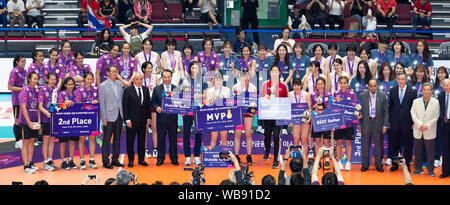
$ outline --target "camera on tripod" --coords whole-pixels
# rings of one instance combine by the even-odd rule
[[[252,181],[251,178],[255,176],[253,176],[254,171],[248,172],[249,167],[248,166],[244,166],[242,167],[243,173],[243,185],[252,185]]]
[[[195,169],[190,168],[185,166],[184,171],[192,171],[192,178],[193,176],[192,184],[195,185],[201,185],[201,183],[205,183],[205,179],[201,176],[205,173],[203,172],[205,168],[206,167],[195,167]]]

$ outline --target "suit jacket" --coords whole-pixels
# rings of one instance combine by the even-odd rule
[[[134,84],[131,85],[124,90],[123,97],[123,107],[124,121],[131,120],[132,124],[138,123],[143,121],[146,120],[151,119],[151,112],[150,108],[151,104],[150,100],[149,89],[145,86],[141,86],[143,94],[143,101],[142,106],[136,90],[134,86]]]
[[[174,118],[174,115],[176,120],[178,119],[177,116],[178,115],[173,114],[157,113],[156,111],[157,107],[161,107],[162,109],[162,95],[165,89],[164,86],[164,84],[160,84],[160,85],[155,87],[153,91],[152,98],[152,105],[154,110],[157,114],[157,119],[161,118],[162,117],[170,117]],[[171,85],[171,91],[174,91],[176,88],[176,86],[172,84]]]
[[[413,100],[413,105],[411,110],[411,114],[414,124],[414,128],[413,133],[415,139],[421,139],[423,134],[424,139],[427,140],[436,139],[437,123],[439,116],[439,102],[436,98],[431,97],[426,109],[425,111],[425,106],[424,102],[423,97]],[[420,128],[423,124],[429,128],[424,132],[420,132]]]
[[[446,110],[445,109],[445,102],[446,94],[448,94],[444,92],[440,92],[439,96],[438,94],[438,99],[440,107],[440,117],[443,121],[444,119]]]
[[[122,105],[123,91],[123,87],[121,82],[117,80],[113,82],[109,78],[100,84],[99,91],[99,99],[101,116],[103,120],[107,120],[109,122],[113,122],[117,120],[118,114],[123,118],[123,109]],[[114,92],[113,86],[117,87],[116,88],[116,92]]]
[[[386,95],[385,93],[377,91],[376,96],[376,114],[375,125],[373,124],[373,120],[370,120],[370,110],[369,106],[370,96],[369,91],[364,91],[366,92],[361,93],[357,100],[361,102],[362,110],[361,109],[362,114],[362,118],[359,121],[359,122],[364,133],[364,129],[370,126],[376,126],[376,130],[382,131],[383,127],[388,127],[389,121],[388,105]]]
[[[401,123],[405,124],[409,127],[411,127],[413,123],[411,116],[411,113],[410,113],[413,102],[417,97],[417,92],[409,86],[407,86],[406,91],[404,94],[403,100],[401,104],[400,105],[399,92],[399,86],[396,86],[390,89],[389,110],[390,128],[396,128]]]

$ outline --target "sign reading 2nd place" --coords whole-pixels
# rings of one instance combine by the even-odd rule
[[[53,104],[50,109],[51,115],[51,136],[59,137],[70,136],[79,136],[94,135],[98,134],[99,126],[99,108],[98,104],[82,103],[69,106],[66,104],[63,103],[59,104]]]

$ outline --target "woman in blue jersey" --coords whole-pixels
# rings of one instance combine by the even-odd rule
[[[390,89],[398,85],[396,80],[396,76],[394,71],[389,63],[390,62],[384,62],[380,67],[380,74],[379,74],[377,79],[378,83],[378,91],[383,92],[387,95],[388,101],[389,99]]]
[[[413,72],[412,64],[410,60],[410,56],[408,56],[405,52],[405,48],[403,42],[399,40],[396,40],[392,46],[392,49],[394,52],[393,58],[391,63],[391,67],[394,67],[396,63],[401,62],[406,68],[406,72],[407,76],[411,76]]]
[[[416,67],[411,77],[411,83],[410,81],[411,86],[417,93],[417,98],[418,98],[422,97],[422,93],[421,91],[424,83],[428,82],[430,81],[428,73],[428,71],[425,66],[426,65],[421,64],[417,66]]]
[[[356,94],[358,97],[360,94],[360,93],[368,90],[368,86],[367,85],[370,79],[372,79],[372,74],[370,71],[369,66],[367,62],[363,60],[361,60],[358,64],[358,71],[355,79],[353,77],[350,83],[350,87]]]
[[[425,40],[421,39],[420,41],[419,39],[416,45],[416,52],[411,55],[410,60],[412,62],[413,68],[420,64],[424,64],[427,69],[428,69],[428,73],[431,75],[434,64],[427,42]]]

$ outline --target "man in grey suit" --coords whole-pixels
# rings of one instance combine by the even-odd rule
[[[389,120],[388,109],[388,104],[386,94],[382,92],[377,92],[378,85],[375,79],[370,80],[368,86],[370,91],[363,92],[357,99],[361,102],[362,110],[362,114],[358,117],[359,121],[358,129],[362,134],[362,166],[361,171],[363,172],[368,170],[370,165],[369,162],[371,144],[371,140],[373,136],[375,148],[375,166],[378,172],[384,172],[382,163],[383,153],[383,136],[386,132],[388,127]]]
[[[123,88],[122,84],[116,79],[118,75],[118,69],[116,65],[112,65],[107,68],[107,75],[110,77],[102,83],[99,88],[99,97],[101,117],[103,122],[104,130],[102,149],[102,154],[103,168],[111,169],[115,166],[120,167],[125,166],[119,162],[118,159],[120,152],[120,139],[123,123],[123,113],[122,104]],[[112,135],[114,135],[113,150],[112,162],[111,164],[109,158],[110,152],[110,143]]]

